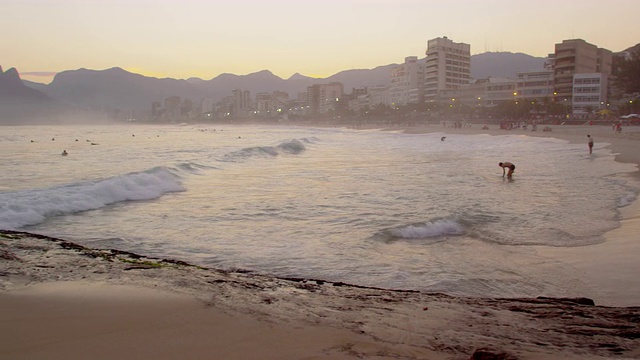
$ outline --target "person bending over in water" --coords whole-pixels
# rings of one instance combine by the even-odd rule
[[[515,169],[515,165],[509,162],[501,162],[500,161],[499,166],[503,168],[503,178],[507,167],[509,170],[507,174],[507,178],[511,178]]]

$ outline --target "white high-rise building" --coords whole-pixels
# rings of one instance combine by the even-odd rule
[[[423,98],[424,80],[424,64],[418,61],[417,56],[410,56],[405,58],[405,63],[392,68],[391,73],[390,95],[392,105],[396,106],[400,106],[412,103],[417,103],[422,102]]]
[[[441,100],[440,92],[448,93],[451,90],[458,89],[462,86],[469,84],[471,71],[470,58],[470,45],[463,43],[456,43],[446,37],[432,39],[428,41],[426,53],[425,86],[424,96],[426,101],[445,101],[448,99],[442,98]]]

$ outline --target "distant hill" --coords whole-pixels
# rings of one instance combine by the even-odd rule
[[[531,70],[543,70],[546,58],[535,57],[521,53],[499,52],[488,52],[471,56],[471,76],[476,79],[481,79],[489,77],[498,77],[516,79],[516,72]]]
[[[92,70],[84,69],[65,71],[57,74],[51,84],[47,85],[45,90],[48,95],[72,106],[102,111],[117,109],[131,109],[135,110],[150,109],[152,101],[161,101],[165,98],[176,95],[197,100],[203,95],[186,80],[166,79],[161,79],[134,74],[117,67],[104,70]]]
[[[54,100],[42,92],[27,86],[21,80],[18,72],[15,68],[11,68],[4,72],[0,66],[0,124],[4,125],[13,124],[35,123],[43,116],[48,116],[57,106]]]
[[[83,69],[64,71],[57,74],[51,84],[45,85],[24,81],[25,87],[40,91],[50,97],[70,106],[84,110],[111,111],[118,109],[124,111],[145,111],[150,109],[153,101],[163,102],[166,97],[177,96],[197,102],[203,98],[209,97],[218,100],[230,95],[234,89],[248,90],[253,98],[259,92],[286,91],[292,100],[301,92],[305,92],[310,85],[340,81],[344,86],[345,92],[349,93],[355,88],[390,84],[390,70],[399,64],[387,64],[371,69],[355,69],[345,70],[325,78],[313,78],[296,74],[287,79],[283,79],[266,70],[246,75],[222,74],[210,80],[195,78],[183,79],[159,78],[149,77],[129,72],[117,67],[104,70],[95,70]],[[542,69],[545,59],[522,54],[503,52],[478,54],[471,57],[471,74],[473,78],[500,77],[514,78],[517,71]]]

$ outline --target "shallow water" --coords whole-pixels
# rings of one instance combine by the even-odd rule
[[[3,172],[0,176],[0,228],[17,229],[66,238],[89,246],[117,248],[154,256],[175,258],[206,266],[229,269],[240,268],[273,275],[308,277],[382,287],[412,289],[482,296],[558,296],[580,291],[582,279],[570,267],[538,255],[531,245],[552,246],[586,246],[603,241],[603,233],[619,226],[619,207],[630,204],[639,192],[625,177],[636,165],[615,163],[612,154],[599,143],[591,156],[583,145],[550,138],[534,138],[512,133],[502,136],[448,134],[444,142],[441,134],[410,135],[390,132],[259,126],[131,126],[37,127],[4,127],[0,136]],[[498,161],[511,161],[517,166],[513,180],[503,178]],[[70,155],[60,156],[63,149]]]

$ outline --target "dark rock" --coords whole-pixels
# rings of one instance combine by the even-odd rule
[[[489,348],[479,348],[481,349],[476,349],[472,356],[471,355],[470,360],[517,360],[516,357],[508,353],[493,349]]]
[[[595,306],[595,302],[592,299],[583,297],[571,298],[558,298],[542,297],[538,297],[538,299],[545,300],[551,300],[564,303],[571,303],[575,304],[591,306]]]

